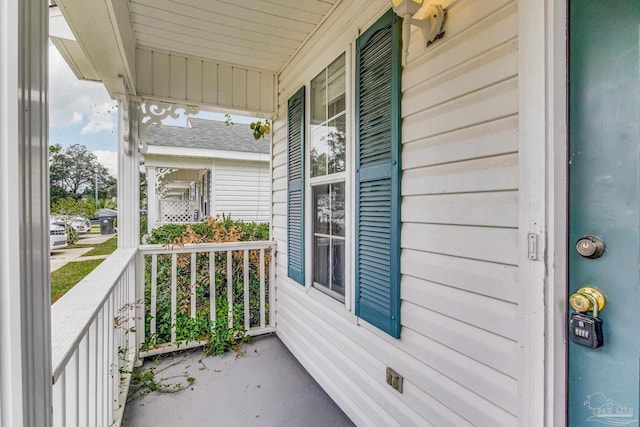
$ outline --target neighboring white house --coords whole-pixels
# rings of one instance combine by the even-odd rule
[[[639,382],[640,220],[640,91],[638,81],[640,9],[636,0],[569,1],[565,0],[300,0],[190,1],[56,0],[76,39],[58,39],[79,77],[101,81],[119,104],[119,211],[126,219],[120,229],[113,282],[124,288],[119,299],[135,306],[135,292],[125,286],[141,276],[136,228],[139,148],[149,122],[188,106],[272,118],[270,183],[271,236],[276,245],[272,330],[354,423],[364,426],[586,426],[592,420],[613,425],[638,425]],[[37,233],[46,223],[43,180],[46,151],[45,39],[38,24],[47,20],[39,2],[8,0],[9,12],[0,14],[0,64],[20,64],[19,72],[0,73],[0,93],[20,102],[0,103],[0,133],[9,144],[0,144],[0,278],[22,286],[1,286],[0,308],[3,349],[0,355],[2,417],[14,410],[20,421],[46,417],[51,407],[47,280],[46,239]],[[569,324],[578,307],[585,310],[605,300],[584,286],[601,288],[608,301],[598,320],[603,322],[604,347],[579,345],[580,338],[599,336],[596,319]],[[81,354],[81,334],[69,344],[54,343],[55,354]],[[593,414],[595,395],[625,414]],[[444,26],[428,41],[422,36],[441,20],[437,3],[447,11]],[[72,387],[85,359],[76,356],[66,380]],[[53,414],[64,418],[65,401],[58,399]],[[114,306],[85,308],[101,314]],[[53,358],[58,374],[68,366]],[[174,148],[180,156],[196,148]]]
[[[160,224],[198,221],[205,215],[229,215],[235,220],[258,222],[268,222],[270,211],[269,195],[270,191],[270,147],[267,139],[255,140],[247,124],[227,125],[223,122],[188,117],[186,127],[174,126],[148,127],[148,145],[144,157],[148,194],[148,232]]]

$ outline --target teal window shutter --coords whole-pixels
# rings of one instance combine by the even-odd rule
[[[288,100],[287,125],[287,157],[288,161],[287,172],[288,181],[287,192],[287,222],[288,276],[300,284],[305,285],[304,262],[304,202],[305,126],[305,88],[304,86]]]
[[[390,10],[356,40],[356,98],[355,105],[356,127],[356,262],[356,292],[355,301],[356,315],[396,338],[400,338],[400,207],[401,149],[401,87],[400,83],[401,27],[398,16]]]

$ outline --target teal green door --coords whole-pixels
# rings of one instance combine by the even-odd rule
[[[569,294],[586,285],[593,285],[603,291],[607,299],[605,309],[599,314],[603,321],[604,346],[592,350],[569,341],[568,418],[570,427],[599,426],[638,426],[640,374],[640,138],[639,130],[640,105],[640,0],[574,0],[570,2],[569,27]],[[576,242],[585,234],[601,237],[606,249],[602,257],[595,259],[583,258],[576,250]]]

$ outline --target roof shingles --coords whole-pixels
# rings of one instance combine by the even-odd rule
[[[151,125],[148,130],[148,135],[153,136],[154,140],[149,145],[217,150],[259,153],[269,153],[270,149],[268,140],[255,140],[248,125],[244,124],[227,125],[223,122],[193,118],[188,118],[187,127],[169,126],[156,127]]]

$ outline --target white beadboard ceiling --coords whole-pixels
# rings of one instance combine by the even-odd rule
[[[130,0],[129,7],[137,46],[155,50],[228,63],[258,70],[278,72],[321,22],[339,0]]]

